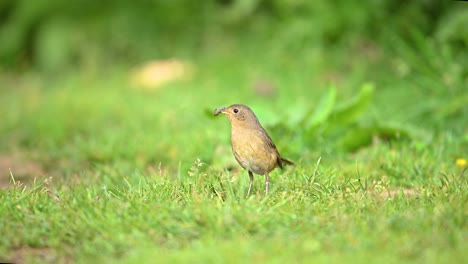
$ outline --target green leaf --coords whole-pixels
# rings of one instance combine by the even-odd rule
[[[310,130],[328,120],[329,117],[332,112],[335,105],[336,97],[336,89],[333,85],[329,90],[327,95],[321,98],[313,114],[308,119],[307,116],[305,121],[304,119],[305,125],[305,129]]]
[[[340,141],[340,146],[344,149],[348,151],[354,151],[362,147],[366,147],[372,143],[374,137],[384,141],[407,139],[418,139],[422,140],[421,142],[430,140],[426,134],[421,131],[418,131],[413,128],[404,126],[397,124],[383,124],[381,125],[377,124],[370,126],[362,127],[357,127],[348,131]]]
[[[336,108],[331,115],[330,122],[332,122],[336,125],[343,125],[355,122],[357,120],[365,113],[369,106],[373,98],[374,90],[374,86],[370,83],[365,83],[362,87],[360,92],[358,96],[351,99],[351,100]]]
[[[452,100],[442,105],[439,109],[436,114],[436,118],[440,120],[444,119],[451,116],[463,111],[464,108],[465,110],[468,103],[468,94],[464,94],[456,97]]]
[[[344,149],[348,151],[354,151],[362,147],[368,146],[372,143],[372,139],[374,131],[374,128],[368,127],[360,127],[349,130],[340,141],[340,146]]]

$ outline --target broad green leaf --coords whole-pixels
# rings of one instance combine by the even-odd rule
[[[468,94],[464,94],[464,95],[459,96],[448,102],[441,107],[440,107],[438,112],[436,114],[436,118],[441,119],[443,119],[455,114],[458,112],[462,112],[467,107],[468,103]]]
[[[364,128],[362,127],[357,127],[359,128],[354,128],[348,131],[341,140],[340,142],[340,146],[344,149],[348,151],[354,151],[362,147],[369,146],[372,142],[372,138],[374,131],[374,129],[369,127]]]
[[[372,83],[368,83],[363,85],[360,92],[358,96],[353,98],[349,101],[342,105],[336,108],[331,115],[330,120],[335,125],[343,125],[351,123],[357,120],[365,113],[369,106],[373,98],[374,91],[374,87]]]
[[[348,151],[354,151],[362,147],[365,147],[371,144],[374,137],[384,141],[406,139],[413,139],[417,138],[423,140],[427,138],[423,133],[411,128],[396,124],[385,124],[381,125],[375,124],[377,125],[362,127],[357,127],[352,129],[344,135],[340,142],[341,147]]]
[[[308,117],[304,120],[305,124],[305,128],[309,130],[321,124],[327,120],[332,112],[335,105],[336,97],[336,89],[333,85],[329,90],[328,94],[322,97],[319,102],[315,109],[314,113],[309,117]]]

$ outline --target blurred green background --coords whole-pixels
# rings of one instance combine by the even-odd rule
[[[372,143],[373,139],[410,139],[424,147],[439,131],[450,131],[466,140],[468,35],[467,28],[467,3],[455,1],[367,1],[360,3],[345,1],[305,1],[215,0],[196,2],[187,0],[130,2],[126,1],[93,1],[2,1],[0,5],[0,78],[2,111],[2,149],[43,149],[51,157],[82,162],[140,158],[143,163],[163,162],[176,169],[179,162],[198,156],[212,162],[216,144],[222,142],[228,134],[225,121],[208,119],[213,108],[236,103],[245,103],[252,107],[283,149],[299,158],[311,151],[318,153],[353,151]],[[138,81],[141,64],[169,60],[176,61],[180,74],[161,85]],[[162,65],[166,70],[155,69],[150,75],[171,75],[171,65]]]
[[[332,52],[337,50],[348,51],[359,48],[362,56],[382,50],[401,53],[403,49],[419,51],[423,58],[431,47],[434,53],[457,58],[466,48],[466,3],[455,1],[418,1],[410,3],[403,1],[367,1],[363,3],[350,3],[346,1],[312,1],[211,0],[198,3],[187,0],[165,1],[147,1],[132,3],[125,1],[42,1],[2,1],[0,6],[1,22],[0,40],[2,44],[0,50],[2,67],[32,68],[49,72],[61,72],[69,68],[80,69],[121,63],[126,65],[148,59],[176,56],[191,57],[203,57],[209,54],[239,52],[241,47],[259,49],[269,55],[302,59],[312,56],[315,50]],[[328,54],[324,54],[322,60],[330,60]],[[343,57],[341,64],[349,61]],[[434,62],[433,67],[441,66]]]
[[[129,263],[165,256],[167,260],[191,261],[194,256],[217,262],[232,256],[232,262],[242,262],[247,255],[263,260],[282,259],[304,261],[311,251],[326,263],[331,254],[337,262],[380,260],[412,260],[418,263],[438,262],[436,256],[451,263],[466,255],[466,166],[468,143],[468,2],[425,0],[316,1],[308,0],[203,0],[116,1],[2,0],[0,4],[0,205],[0,227],[0,261],[20,262],[25,253],[51,255],[64,262],[101,256],[106,260],[126,256]],[[284,157],[294,161],[298,167],[272,173],[272,195],[263,199],[261,176],[256,178],[253,197],[243,197],[248,178],[233,158],[230,148],[228,120],[213,116],[213,109],[235,103],[250,105]],[[234,254],[231,247],[243,249]],[[217,251],[221,242],[225,250]],[[289,250],[281,250],[286,243]]]

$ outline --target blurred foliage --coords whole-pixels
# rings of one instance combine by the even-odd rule
[[[409,139],[426,144],[431,136],[408,125],[402,125],[391,122],[387,120],[379,120],[378,118],[366,115],[371,111],[370,107],[374,101],[374,85],[369,83],[362,86],[360,92],[356,96],[341,102],[336,102],[336,87],[330,87],[328,91],[318,102],[316,106],[311,110],[309,106],[301,105],[297,106],[293,112],[288,112],[286,117],[281,117],[268,120],[267,124],[275,129],[297,137],[296,143],[298,147],[303,146],[313,146],[321,143],[318,139],[325,138],[336,143],[336,147],[346,151],[354,151],[358,149],[369,145],[377,140]],[[289,120],[289,122],[284,122],[284,120]]]
[[[422,1],[378,0],[355,2],[340,0],[332,1],[284,0],[213,0],[199,1],[185,0],[128,2],[120,0],[116,1],[5,0],[0,2],[0,69],[38,70],[42,73],[56,74],[76,69],[98,69],[98,75],[102,75],[108,65],[134,65],[173,57],[191,62],[212,55],[229,54],[228,60],[218,59],[203,65],[205,69],[197,69],[198,86],[191,84],[192,92],[187,94],[187,102],[193,103],[196,91],[218,90],[220,86],[240,92],[224,97],[210,94],[211,103],[235,99],[250,105],[265,103],[264,107],[257,107],[262,122],[275,133],[289,133],[297,148],[335,145],[323,143],[326,138],[345,150],[352,151],[378,140],[409,138],[425,145],[430,136],[415,129],[420,120],[431,120],[430,126],[445,129],[467,114],[468,46],[468,5],[462,2],[427,0]],[[298,96],[258,97],[250,101],[252,93],[245,79],[264,79],[274,87],[285,87],[289,90],[301,89],[301,96],[314,97],[301,104]],[[38,122],[38,131],[52,138],[50,130],[56,129],[58,138],[67,138],[61,127]],[[93,110],[103,116],[101,108],[81,105],[84,95],[74,103],[80,106],[76,112]],[[330,81],[336,86],[324,91],[311,91],[311,87],[326,87]],[[176,89],[167,98],[180,98],[182,93]],[[278,105],[291,105],[283,112],[271,108]],[[48,110],[52,116],[58,111],[53,107]],[[208,98],[204,96],[201,101],[206,107]],[[113,89],[126,81],[123,77]],[[30,122],[34,124],[36,116],[32,115]],[[92,154],[100,159],[106,155]],[[71,92],[68,96],[76,98],[76,94]],[[70,131],[77,131],[76,127],[70,126]],[[25,131],[35,131],[32,126]]]
[[[418,1],[369,1],[353,2],[341,0],[336,1],[280,0],[208,0],[204,1],[178,0],[167,1],[161,0],[132,2],[124,1],[100,1],[76,0],[72,1],[50,0],[5,0],[0,3],[0,66],[36,66],[45,71],[59,71],[65,67],[90,66],[116,62],[129,63],[149,58],[209,53],[224,46],[235,45],[257,39],[270,39],[268,46],[273,46],[274,50],[301,51],[312,43],[329,47],[349,42],[356,38],[369,38],[387,45],[393,45],[389,38],[411,38],[413,34],[410,29],[418,29],[426,36],[434,36],[438,42],[448,43],[454,54],[467,49],[468,43],[466,31],[467,9],[461,2],[432,0]]]

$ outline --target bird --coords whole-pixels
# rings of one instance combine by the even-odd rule
[[[244,169],[248,171],[250,182],[247,196],[250,196],[253,180],[253,173],[265,176],[265,192],[268,196],[269,188],[269,173],[273,170],[278,167],[282,169],[284,165],[294,165],[293,162],[282,157],[279,153],[276,146],[266,131],[260,123],[255,114],[248,106],[241,104],[234,104],[227,107],[218,108],[214,110],[214,117],[220,114],[224,114],[229,120],[231,124],[231,141],[232,151],[236,160]]]

